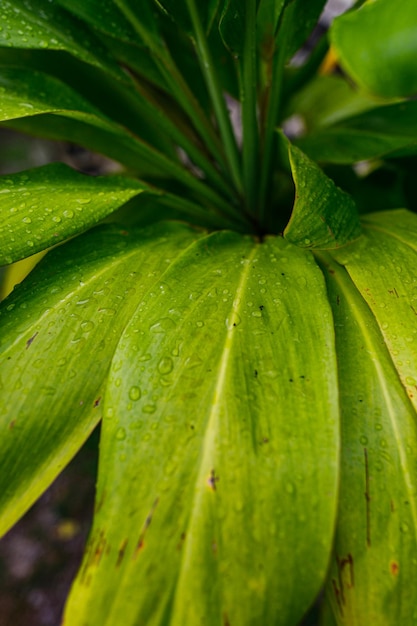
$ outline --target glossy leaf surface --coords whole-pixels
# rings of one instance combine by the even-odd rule
[[[163,624],[258,625],[296,623],[317,592],[325,574],[334,523],[338,449],[338,405],[332,320],[321,274],[310,253],[298,249],[279,238],[270,238],[263,244],[224,231],[203,238],[181,255],[141,300],[120,341],[113,360],[105,400],[96,516],[88,550],[69,602],[65,624],[113,624],[122,610],[125,624]]]
[[[377,0],[365,4],[361,9],[344,14],[334,21],[331,30],[331,39],[343,67],[358,84],[371,92],[384,97],[399,97],[415,95],[417,91],[417,71],[415,60],[417,53],[416,25],[417,21],[417,6],[414,0],[403,0],[393,8],[392,0]]]
[[[0,46],[21,48],[40,49],[64,50],[86,62],[97,66],[108,71],[124,81],[127,77],[108,54],[106,49],[88,28],[81,22],[59,7],[57,2],[50,2],[46,4],[41,0],[2,0],[2,28],[0,32]]]
[[[287,240],[301,247],[325,249],[332,249],[345,245],[358,238],[361,233],[358,214],[353,199],[334,184],[315,163],[294,146],[290,146],[289,151],[291,167],[296,189],[296,196],[292,214],[284,233]]]
[[[414,556],[417,548],[417,508],[415,499],[417,471],[416,382],[408,373],[417,371],[417,352],[412,347],[416,340],[416,313],[412,311],[417,285],[414,275],[417,257],[415,216],[396,211],[389,214],[373,215],[365,227],[365,235],[360,254],[362,261],[359,268],[357,251],[350,256],[346,247],[343,260],[348,272],[332,261],[327,261],[329,293],[334,312],[340,376],[339,384],[342,410],[342,467],[339,515],[334,556],[327,591],[337,622],[341,626],[365,626],[369,624],[411,624],[415,618],[417,575]],[[377,259],[378,270],[372,259]]]
[[[16,174],[0,177],[0,266],[33,254],[87,229],[111,213],[130,199],[143,191],[144,187],[139,181],[118,176],[104,177],[95,177],[83,175],[62,164],[57,163]]]
[[[173,257],[181,247],[181,241],[194,236],[185,228],[175,226],[157,234],[146,232],[128,234],[109,227],[96,230],[51,252],[22,285],[1,304],[1,381],[0,420],[2,432],[0,447],[1,478],[0,529],[1,535],[19,518],[52,481],[80,447],[101,417],[103,387],[113,354],[122,332],[132,313],[135,293],[139,299],[148,282],[166,267],[166,258],[158,253],[161,244],[169,240],[165,247]]]

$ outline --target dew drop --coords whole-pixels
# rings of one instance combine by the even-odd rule
[[[116,439],[120,441],[126,439],[126,432],[125,428],[121,427],[117,429],[116,434]]]
[[[140,399],[141,395],[141,391],[139,387],[137,386],[132,386],[129,391],[129,397],[132,401],[136,401]]]
[[[154,404],[148,404],[143,407],[142,411],[147,414],[153,414],[156,410],[156,405]]]
[[[92,321],[86,320],[80,323],[82,324],[80,325],[83,332],[89,332],[94,329],[94,324]]]
[[[163,357],[159,362],[158,366],[158,370],[160,374],[165,375],[169,374],[173,369],[173,362],[171,358],[172,357]]]
[[[408,533],[409,531],[409,525],[406,523],[404,522],[400,524],[400,531],[404,534]]]
[[[368,438],[365,436],[361,436],[359,440],[362,445],[367,445],[368,441]]]

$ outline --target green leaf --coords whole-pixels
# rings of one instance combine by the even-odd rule
[[[72,122],[76,119],[75,131],[80,139],[80,143],[90,148],[95,148],[109,156],[117,156],[123,164],[134,166],[139,170],[143,166],[146,172],[156,172],[161,176],[171,177],[198,191],[202,197],[208,197],[212,205],[218,201],[218,196],[207,186],[190,173],[190,171],[179,163],[176,157],[172,160],[132,134],[122,126],[112,121],[65,84],[52,77],[41,73],[15,68],[3,68],[0,72],[0,94],[5,95],[0,104],[0,121],[49,113],[69,118],[70,122],[53,122],[48,130],[49,120],[44,127],[40,121],[41,130],[49,137],[65,138],[68,132],[74,128]],[[80,123],[84,125],[85,139],[80,131]],[[37,120],[32,125],[37,128]],[[228,212],[229,205],[224,203]]]
[[[15,174],[0,177],[0,265],[11,263],[46,248],[87,229],[114,211],[133,197],[141,193],[146,187],[138,181],[119,176],[97,177],[83,175],[62,164],[57,163]]]
[[[417,101],[410,101],[385,106],[372,109],[361,114],[344,120],[327,128],[321,129],[296,141],[297,145],[313,159],[324,162],[346,164],[353,163],[358,161],[390,155],[400,150],[410,155],[417,153]]]
[[[152,0],[158,5],[176,22],[180,25],[183,30],[192,34],[193,34],[192,22],[191,22],[186,0]],[[207,0],[200,4],[199,8],[201,19],[205,30],[208,34],[210,30],[219,8],[220,0]]]
[[[416,25],[417,21],[417,5],[415,0],[403,0],[393,8],[392,0],[378,0],[367,3],[358,10],[346,13],[334,21],[331,30],[331,39],[343,68],[360,86],[377,95],[390,98],[414,95],[417,91],[417,70],[415,60],[417,53]]]
[[[284,14],[278,35],[277,42],[277,46],[285,45],[286,49],[286,58],[289,59],[301,48],[316,25],[319,17],[327,0],[310,0],[307,2],[304,0],[289,0]]]
[[[85,24],[54,3],[41,0],[2,0],[2,28],[0,32],[0,46],[21,48],[38,49],[64,50],[84,61],[101,68],[115,76],[120,80],[127,81],[127,76],[114,61],[100,41]]]
[[[158,229],[129,233],[110,227],[101,227],[51,251],[27,279],[0,306],[1,367],[0,424],[0,531],[3,535],[48,486],[81,446],[102,415],[103,386],[115,348],[122,332],[132,314],[132,309],[155,277],[167,267],[167,244],[160,248],[169,236],[171,258],[178,254],[183,241],[195,237],[184,227],[173,225]]]
[[[342,454],[339,514],[335,546],[327,589],[327,595],[338,625],[366,626],[370,624],[412,624],[417,600],[417,575],[414,556],[417,549],[417,507],[415,499],[417,434],[415,397],[417,381],[407,377],[407,369],[415,374],[417,367],[417,351],[407,347],[416,342],[416,312],[412,311],[417,285],[414,277],[417,258],[416,236],[399,238],[396,225],[402,221],[401,232],[412,223],[416,234],[417,219],[415,215],[393,212],[388,218],[383,214],[373,216],[363,244],[354,246],[362,251],[349,253],[349,247],[336,257],[346,265],[347,271],[338,264],[326,259],[329,294],[334,313],[338,356],[342,421]],[[392,305],[393,299],[402,301]]]
[[[417,244],[417,216],[405,210],[397,210],[367,215],[363,221],[364,230],[366,237],[349,247],[333,253],[337,261],[345,266],[349,274],[373,313],[377,322],[403,385],[413,405],[417,409],[417,300],[417,278],[415,273]]]
[[[303,90],[297,92],[288,105],[286,112],[288,116],[295,114],[301,116],[303,125],[308,133],[342,122],[347,118],[350,118],[367,110],[373,109],[381,103],[374,98],[367,97],[356,89],[343,78],[336,75],[319,75],[308,83]]]
[[[258,4],[256,26],[257,24],[257,32],[260,48],[266,51],[270,46],[272,41],[275,37],[281,16],[283,10],[288,3],[288,0],[259,0]]]
[[[74,140],[79,139],[80,143],[114,158],[127,165],[139,167],[142,162],[154,161],[150,155],[152,149],[141,141],[133,138],[131,134],[120,125],[107,118],[104,114],[64,83],[53,77],[36,71],[19,68],[0,68],[0,121],[6,121],[52,113],[60,118],[55,124],[56,132],[53,123],[48,134],[48,123],[45,129],[46,136],[72,140],[73,122],[84,125],[83,130]],[[36,127],[37,119],[32,124]]]
[[[351,196],[340,189],[324,173],[320,168],[297,148],[289,144],[289,150],[290,162],[296,190],[295,202],[290,220],[284,232],[287,240],[299,246],[308,248],[333,249],[343,246],[358,238],[361,233],[359,218],[354,201]]]
[[[120,341],[112,363],[105,402],[96,515],[85,559],[74,587],[65,618],[66,625],[115,624],[122,612],[125,625],[238,624],[242,626],[297,623],[318,591],[325,575],[332,538],[336,502],[338,450],[338,399],[332,322],[322,277],[310,253],[291,246],[280,237],[267,239],[262,245],[233,233],[221,232],[203,238],[183,252],[141,300]]]
[[[244,3],[239,0],[226,0],[219,23],[219,29],[224,44],[233,56],[237,57],[241,55],[243,51],[243,45],[245,38],[245,31],[246,25]]]
[[[112,0],[75,0],[58,0],[58,4],[65,8],[72,13],[82,19],[95,29],[114,38],[130,43],[137,43],[137,34],[131,24],[117,7]]]

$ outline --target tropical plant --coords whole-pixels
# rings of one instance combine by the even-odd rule
[[[66,606],[64,626],[193,626],[296,625],[324,587],[323,624],[392,626],[417,624],[417,289],[416,144],[417,116],[417,5],[414,0],[361,2],[333,22],[329,36],[317,32],[299,60],[326,0],[2,0],[0,34],[0,118],[6,127],[53,139],[70,140],[119,162],[120,172],[93,178],[59,163],[0,177],[0,263],[7,265],[49,248],[53,248],[1,305],[0,492],[1,532],[5,533],[46,489],[102,420],[97,494],[93,525],[82,565]]]

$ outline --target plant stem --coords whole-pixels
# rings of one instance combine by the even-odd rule
[[[133,26],[140,37],[151,52],[154,60],[169,89],[177,101],[186,113],[206,145],[223,169],[227,170],[227,164],[221,143],[200,105],[176,65],[166,46],[162,45],[160,41],[156,39],[156,35],[148,32],[147,28],[137,17],[132,9],[127,5],[126,0],[115,0],[116,4]]]
[[[259,220],[261,224],[264,222],[267,196],[271,180],[271,165],[275,135],[275,129],[279,118],[279,114],[282,92],[283,78],[286,55],[287,42],[285,32],[280,40],[279,48],[274,53],[272,61],[272,77],[267,105],[266,117],[262,135],[263,137],[263,156],[261,168],[260,186],[258,206],[259,208]]]
[[[162,192],[158,189],[158,197],[165,205],[194,217],[201,218],[202,222],[206,227],[210,227],[214,229],[228,229],[241,232],[247,232],[250,228],[250,223],[243,219],[241,215],[236,213],[233,217],[226,217],[214,208],[207,210],[203,207],[187,199],[185,199],[174,194]]]
[[[211,98],[219,129],[228,161],[233,182],[239,194],[242,195],[242,182],[241,177],[239,153],[226,104],[213,62],[205,33],[200,18],[199,13],[194,0],[186,0],[193,26],[202,71],[205,78],[208,90]]]
[[[142,85],[132,73],[132,78],[137,90],[136,99],[138,104],[138,108],[152,126],[157,118],[157,128],[162,129],[170,138],[175,144],[183,149],[194,164],[202,170],[208,181],[216,187],[218,191],[231,198],[234,192],[228,183],[199,147],[194,143],[192,133],[185,127],[184,120],[178,118],[179,116],[172,115],[163,108],[154,96],[151,91]]]
[[[259,145],[257,111],[257,70],[256,41],[256,0],[246,0],[245,25],[245,37],[242,62],[240,69],[240,89],[242,112],[243,144],[243,177],[245,192],[245,201],[248,212],[252,214],[256,212],[256,186],[258,179],[258,167]]]

